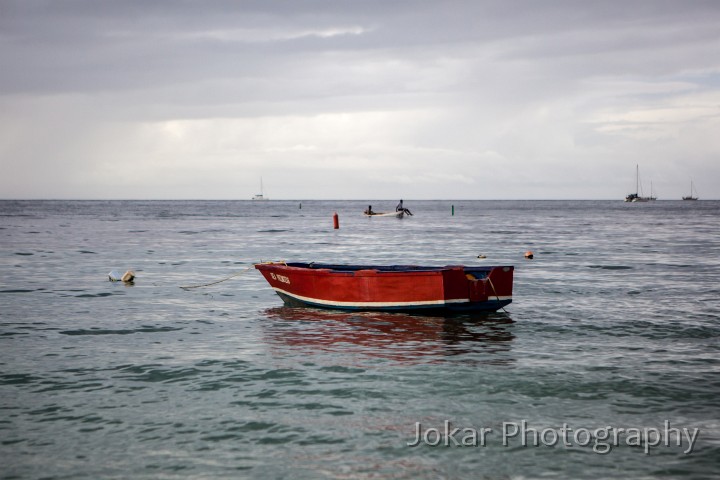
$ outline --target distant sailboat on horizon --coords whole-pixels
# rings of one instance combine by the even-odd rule
[[[264,197],[262,176],[260,179],[260,193],[253,196],[252,199],[253,200],[269,200],[269,199]]]
[[[628,194],[625,198],[624,202],[631,202],[635,203],[642,202],[647,202],[653,200],[658,199],[652,195],[652,190],[650,196],[648,197],[641,195],[642,191],[640,184],[639,177],[639,167],[636,163],[636,189],[635,193]]]
[[[694,201],[698,200],[697,192],[694,188],[694,185],[692,180],[691,179],[690,186],[690,193],[688,196],[684,196],[683,195],[682,200],[689,201]],[[693,196],[693,192],[695,192],[695,196]]]

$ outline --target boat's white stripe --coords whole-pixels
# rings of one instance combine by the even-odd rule
[[[440,305],[454,303],[466,303],[471,302],[469,298],[454,299],[430,301],[392,302],[347,302],[327,300],[301,296],[276,287],[271,287],[276,291],[306,302],[310,302],[325,305],[353,307],[395,307],[406,306],[429,305]],[[487,301],[500,300],[508,300],[512,298],[511,296],[490,296]]]

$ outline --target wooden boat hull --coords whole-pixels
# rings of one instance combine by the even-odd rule
[[[412,266],[371,266],[292,263],[263,263],[254,265],[287,305],[348,310],[419,312],[425,311],[450,312],[496,311],[512,302],[513,266],[483,267],[456,266],[434,267]]]

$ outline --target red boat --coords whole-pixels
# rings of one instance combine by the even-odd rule
[[[479,311],[495,311],[512,302],[513,266],[445,266],[441,267],[423,266],[375,266],[304,263],[261,263],[255,265],[271,286],[287,305],[352,310],[464,312]]]

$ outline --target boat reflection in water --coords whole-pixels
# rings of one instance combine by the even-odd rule
[[[513,320],[504,313],[477,313],[444,317],[382,312],[344,312],[321,309],[288,307],[284,306],[264,310],[269,321],[263,322],[262,327],[270,347],[292,348],[296,356],[300,348],[306,355],[337,354],[386,359],[403,362],[417,363],[440,360],[444,357],[463,354],[478,354],[472,358],[480,363],[506,364],[512,361],[507,355],[497,355],[511,350]]]

